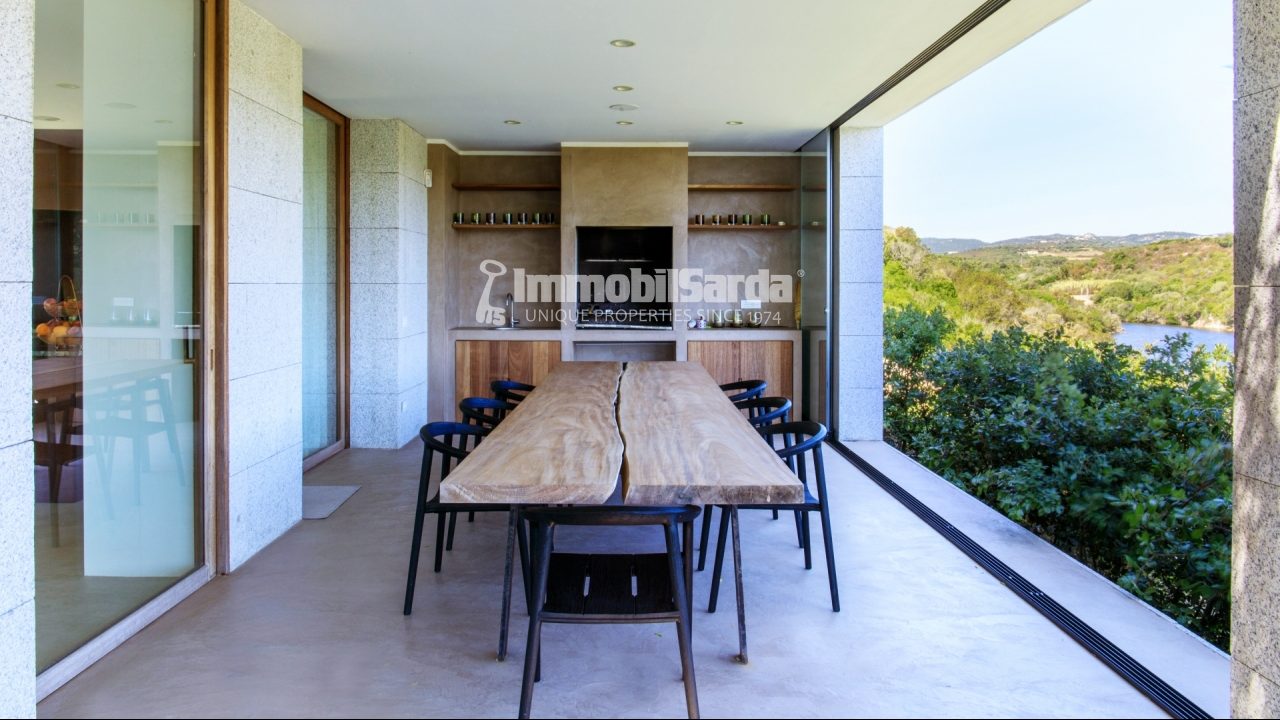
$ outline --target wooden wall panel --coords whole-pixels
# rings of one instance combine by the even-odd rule
[[[536,385],[543,379],[560,363],[561,349],[559,341],[492,341],[460,340],[455,343],[455,398],[459,401],[466,397],[492,397],[491,382],[498,379],[510,379]],[[455,406],[453,413],[460,418]]]
[[[502,341],[507,347],[507,378],[521,382],[536,385],[560,362],[560,341]]]
[[[764,379],[768,384],[766,395],[794,398],[792,356],[793,350],[792,343],[788,341],[739,341],[739,370],[740,379]]]
[[[738,355],[740,342],[734,341],[689,341],[687,345],[687,356],[689,361],[700,363],[717,383],[723,384],[740,380]]]

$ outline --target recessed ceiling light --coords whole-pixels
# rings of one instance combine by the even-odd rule
[[[508,119],[503,121],[505,125],[518,125],[522,124],[522,121],[512,119]]]
[[[638,106],[630,104],[614,104],[609,106],[610,110],[621,111],[633,111],[638,109]]]
[[[739,120],[729,120],[731,121],[726,121],[725,125],[735,126],[739,126],[744,124],[744,122]]]
[[[135,109],[137,105],[125,102],[111,102],[104,105],[109,108],[118,109]]]
[[[624,39],[615,39],[609,42],[611,46],[618,48],[627,48],[635,46],[635,42],[630,40]]]
[[[81,85],[75,83],[67,82],[57,83],[57,87],[64,89],[72,90],[81,88]]]
[[[622,126],[630,126],[634,124],[632,121],[620,120],[622,121],[617,121],[616,124]]]
[[[34,115],[34,120],[45,122],[54,122],[59,121],[62,119],[59,117],[47,115]]]
[[[611,88],[615,91],[620,92],[629,92],[634,90],[634,86],[624,85],[616,85]]]

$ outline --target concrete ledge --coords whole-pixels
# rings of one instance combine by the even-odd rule
[[[959,529],[1215,717],[1229,717],[1230,657],[1144,602],[884,442],[848,442],[850,448]]]

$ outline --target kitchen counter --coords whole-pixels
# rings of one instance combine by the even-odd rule
[[[688,341],[705,340],[785,340],[798,341],[801,337],[802,331],[797,329],[778,327],[762,327],[760,328],[709,328],[698,330],[687,330],[685,337]]]
[[[505,329],[490,327],[469,327],[450,329],[450,340],[524,340],[528,341],[549,340],[563,340],[562,331],[557,327],[517,327],[513,329]]]

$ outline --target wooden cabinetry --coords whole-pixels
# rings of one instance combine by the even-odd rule
[[[786,397],[798,402],[794,395],[793,376],[793,342],[784,340],[755,340],[751,341],[689,341],[687,347],[687,360],[701,363],[715,380],[720,384],[750,379],[764,379],[768,385],[765,395]]]
[[[499,379],[509,379],[536,385],[544,378],[561,362],[561,345],[559,341],[510,341],[458,340],[455,345],[455,402],[466,397],[492,397],[490,382]]]

